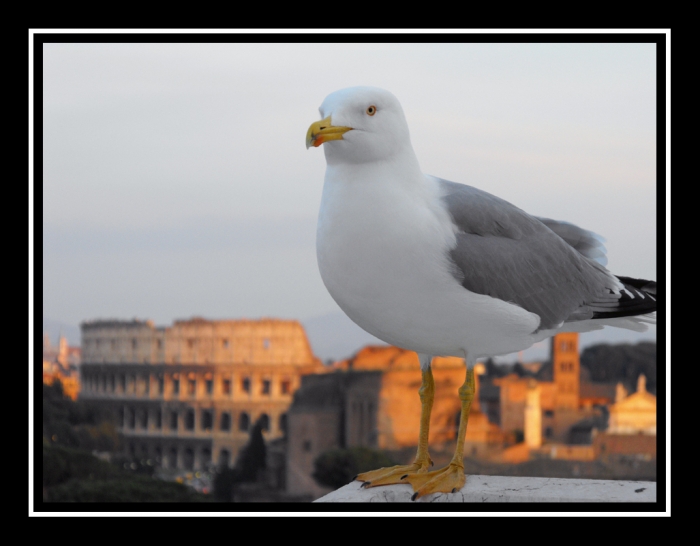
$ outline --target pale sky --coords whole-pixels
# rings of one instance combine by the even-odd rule
[[[97,318],[150,318],[162,326],[193,315],[213,319],[269,316],[304,320],[340,311],[322,284],[315,258],[315,227],[326,165],[322,149],[305,150],[304,139],[308,126],[319,118],[318,108],[327,94],[347,86],[372,85],[390,90],[402,103],[423,172],[479,187],[535,215],[569,221],[606,237],[610,270],[617,274],[656,280],[656,102],[655,45],[646,44],[46,44],[43,48],[43,197],[43,236],[43,316],[70,324]]]

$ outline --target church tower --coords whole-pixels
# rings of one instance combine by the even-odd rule
[[[527,446],[532,449],[539,448],[542,444],[542,413],[540,401],[541,393],[541,388],[535,379],[531,379],[528,383],[526,394],[526,400],[524,422],[524,439]]]
[[[578,333],[559,333],[551,339],[551,354],[553,369],[553,380],[557,387],[556,403],[557,409],[577,410],[579,406],[580,382],[580,363],[578,347]]]

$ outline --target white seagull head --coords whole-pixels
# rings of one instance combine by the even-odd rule
[[[318,146],[327,143],[324,147],[327,164],[345,163],[356,164],[388,159],[406,150],[412,150],[410,142],[409,131],[401,105],[394,95],[387,91],[376,87],[353,87],[334,92],[326,97],[319,109],[322,119],[312,124],[307,133],[306,146]]]

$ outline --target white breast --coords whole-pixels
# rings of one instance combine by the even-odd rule
[[[449,250],[455,243],[454,227],[446,210],[441,206],[438,186],[431,177],[391,179],[392,173],[375,165],[359,170],[356,164],[352,170],[328,166],[317,230],[317,259],[322,279],[333,298],[349,317],[365,330],[388,343],[426,354],[464,356],[466,352],[477,357],[515,352],[531,345],[534,341],[530,334],[538,327],[539,318],[517,306],[489,297],[472,293],[463,288],[450,273]]]

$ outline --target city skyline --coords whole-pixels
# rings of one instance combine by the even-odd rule
[[[330,449],[345,446],[387,450],[401,457],[412,457],[421,410],[414,377],[420,368],[416,353],[392,347],[366,348],[350,360],[324,367],[313,355],[299,322],[274,320],[210,321],[195,318],[158,329],[150,321],[93,321],[83,324],[83,361],[80,367],[80,399],[111,409],[115,425],[124,438],[121,449],[129,459],[150,460],[164,479],[197,471],[204,473],[200,484],[209,490],[213,467],[231,465],[248,441],[251,425],[259,422],[264,441],[277,454],[268,462],[276,468],[268,475],[279,489],[297,499],[309,494],[310,500],[328,492],[329,483],[312,481],[315,459]],[[645,349],[638,353],[636,360],[604,370],[595,366],[583,374],[577,334],[559,334],[552,339],[552,364],[500,370],[483,364],[475,368],[475,402],[470,409],[470,424],[465,441],[466,465],[474,459],[512,466],[544,458],[604,464],[606,470],[589,465],[584,472],[591,478],[610,472],[630,473],[628,456],[649,463],[656,457],[656,396],[646,389],[646,373],[655,386],[656,372]],[[455,440],[459,400],[455,394],[465,375],[461,358],[435,358],[436,390],[430,425],[435,465],[446,464],[444,445]],[[44,343],[44,384],[60,381],[64,388],[76,377],[64,344],[59,350]],[[634,470],[627,477],[656,476],[650,464]],[[570,467],[567,471],[578,477],[582,467]]]

